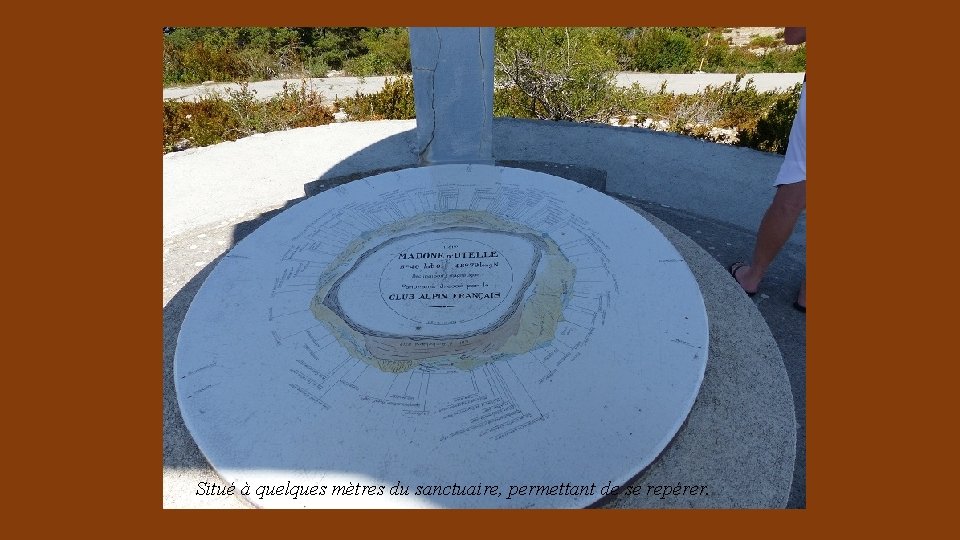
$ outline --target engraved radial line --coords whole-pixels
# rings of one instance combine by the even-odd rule
[[[543,360],[534,354],[534,351],[530,351],[530,355],[534,357],[541,366],[549,373],[551,372],[551,369],[547,367],[547,366]]]
[[[333,236],[329,236],[322,239],[317,242],[331,246],[339,251],[343,250],[348,245],[347,241],[342,244],[335,242]]]
[[[500,393],[495,385],[491,381],[491,375],[489,371],[489,367],[490,366],[486,365],[483,367],[484,381],[482,381],[486,384],[491,394],[495,397],[500,397]]]
[[[328,384],[326,390],[321,394],[321,398],[325,396],[331,390],[336,387],[338,382],[346,382],[338,377],[332,377],[336,373],[336,369],[327,380]],[[348,358],[339,366],[344,365],[352,359]],[[353,367],[347,369],[345,373],[349,371]],[[356,361],[353,362],[356,363]]]
[[[422,397],[423,407],[422,409],[425,413],[427,409],[427,401],[429,394],[429,388],[431,376],[429,373],[426,376],[426,384],[423,399]]]
[[[366,371],[369,366],[370,365],[364,364],[363,368],[358,375],[354,378],[352,382],[355,384]]]
[[[287,261],[293,261],[300,262],[308,264],[315,264],[320,265],[327,264],[323,262],[304,259],[297,258],[293,257],[288,257],[290,258],[285,258],[280,260]]]
[[[334,343],[336,343],[336,338],[329,336],[330,337],[331,337],[330,341],[319,347],[318,352],[322,350],[330,345]]]
[[[508,387],[504,378],[501,371],[497,365],[494,365],[491,367],[495,374],[495,378],[501,386],[503,390],[505,396],[513,403],[517,404],[517,401],[509,387]]]
[[[591,315],[596,315],[596,312],[575,305],[571,303],[567,307],[566,309],[576,312]]]
[[[571,301],[567,306],[575,307],[581,309],[591,310],[591,312],[593,308],[598,308],[598,302],[594,304],[584,306],[578,303]],[[600,298],[599,296],[589,297],[597,302]]]
[[[362,234],[366,229],[358,225],[352,221],[347,220],[346,218],[341,221],[346,225],[350,227],[355,230],[355,235]],[[350,217],[353,218],[353,216]]]
[[[326,251],[314,248],[311,246],[306,248],[308,250],[312,252],[330,257],[330,259],[325,261],[319,261],[303,260],[303,262],[307,262],[313,264],[318,264],[325,265],[329,263],[329,262],[336,257],[336,254]],[[300,260],[298,259],[290,259],[293,260]]]
[[[385,399],[391,395],[391,391],[394,385],[399,377],[399,374],[395,374],[389,386],[388,386],[384,395]]]
[[[532,396],[526,388],[521,378],[517,374],[513,367],[508,363],[507,366],[510,369],[521,388],[527,396],[529,401],[534,405],[541,417],[543,417],[543,414],[536,402]]]
[[[419,382],[417,394],[417,399],[420,400],[423,394],[424,382],[425,377],[429,377],[429,375],[424,376],[423,374],[420,374],[419,378]]]
[[[332,379],[335,374],[346,364],[352,359],[349,356],[346,358],[331,371],[327,374],[328,378]]]
[[[316,324],[308,328],[304,328],[303,330],[300,330],[289,335],[284,337],[283,339],[288,339],[298,334],[301,334],[309,330],[313,330],[315,328],[320,328],[324,326],[321,324]]]
[[[271,306],[268,320],[272,321],[274,317],[275,318],[280,317],[284,317],[297,314],[310,312],[310,310],[308,309],[301,310],[288,313],[278,314],[273,314]]]

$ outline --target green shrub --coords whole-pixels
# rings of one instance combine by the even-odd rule
[[[695,52],[695,58],[699,59],[697,70],[707,72],[722,72],[729,52],[729,46],[727,42],[723,37],[721,33],[718,32],[709,34],[708,38],[702,41],[697,40],[697,48]]]
[[[405,28],[386,28],[382,29],[366,29],[361,34],[361,41],[366,50],[365,54],[347,60],[343,65],[343,69],[349,74],[359,76],[388,75],[398,75],[411,72],[411,66],[409,40],[409,31]]]
[[[728,39],[723,38],[724,28],[696,27],[644,27],[624,29],[619,33],[624,53],[620,58],[621,69],[634,71],[685,73],[696,71],[723,73],[796,72],[805,71],[805,50],[782,46],[782,37],[756,36],[748,47],[732,47]],[[748,49],[761,47],[768,49],[759,57]]]
[[[791,127],[799,105],[799,97],[802,84],[797,84],[786,93],[778,94],[772,104],[764,114],[757,120],[753,129],[748,129],[740,133],[738,145],[765,151],[785,154]]]
[[[805,46],[801,46],[795,50],[787,48],[779,48],[766,51],[762,56],[758,58],[756,70],[761,72],[780,73],[791,73],[804,72],[806,69],[806,50]]]
[[[791,47],[779,46],[765,51],[759,56],[745,48],[729,48],[723,62],[711,71],[734,73],[756,73],[760,72],[781,73],[794,73],[806,71],[806,58],[804,45],[795,49]]]
[[[177,28],[164,36],[163,75],[164,84],[192,84],[208,81],[247,81],[310,76],[324,76],[329,69],[348,69],[359,75],[397,74],[409,72],[409,44],[407,28],[372,28],[350,27],[336,28],[219,27],[215,28]]]
[[[641,28],[639,33],[628,41],[627,49],[632,61],[632,67],[638,71],[684,73],[695,69],[697,59],[694,58],[695,46],[693,40],[682,32],[660,27]]]
[[[164,84],[184,84],[204,82],[208,80],[219,81],[260,80],[286,75],[298,75],[302,73],[303,50],[298,33],[292,28],[283,28],[216,27],[218,28],[179,28],[164,36]]]
[[[343,110],[353,120],[409,119],[415,118],[414,90],[412,78],[408,76],[402,76],[395,79],[387,79],[382,90],[374,94],[363,95],[358,92],[351,98],[345,98],[335,101],[334,106]]]
[[[194,42],[181,47],[165,43],[164,50],[164,71],[163,75],[165,84],[184,83],[198,83],[210,80],[219,80],[223,81],[244,78],[247,74],[246,64],[235,49],[231,47],[218,48],[207,45],[202,42]]]
[[[748,46],[752,47],[771,48],[775,47],[779,44],[779,40],[772,36],[763,36],[755,35],[757,36],[752,36]]]
[[[727,128],[734,127],[740,130],[753,129],[759,119],[771,105],[775,99],[776,92],[758,92],[752,79],[748,78],[741,89],[739,85],[743,77],[739,75],[733,83],[726,83],[716,88],[707,87],[703,94],[718,102],[721,115],[716,127]]]
[[[635,83],[631,88],[617,88],[611,96],[611,119],[617,120],[617,124],[623,125],[627,117],[636,115],[639,119],[664,120],[668,119],[672,110],[674,101],[676,96],[662,91],[654,93],[649,92]]]
[[[322,103],[322,94],[312,89],[308,90],[305,80],[299,85],[292,85],[285,83],[282,92],[266,102],[262,122],[256,125],[255,132],[264,132],[314,126],[327,124],[333,121],[333,113],[330,107]]]
[[[610,97],[610,116],[606,121],[618,125],[646,125],[656,123],[654,128],[712,140],[720,140],[763,151],[783,153],[798,101],[800,84],[785,92],[758,92],[752,80],[743,81],[739,76],[736,81],[714,87],[710,85],[699,94],[671,94],[662,89],[658,92],[650,92],[637,85],[630,88],[618,88]],[[720,139],[710,131],[715,127],[729,131]]]
[[[366,50],[361,41],[361,32],[365,29],[360,27],[330,27],[322,28],[303,29],[305,43],[310,43],[310,57],[313,62],[325,64],[334,70],[343,70],[343,64],[349,59],[364,54]]]
[[[606,114],[607,98],[614,87],[613,74],[618,68],[615,51],[603,47],[610,34],[601,30],[588,28],[498,28],[495,43],[495,80],[500,89],[494,96],[495,114],[528,116],[542,119],[584,121],[599,119]]]
[[[240,137],[237,127],[239,123],[236,115],[227,102],[219,97],[192,102],[164,101],[163,144],[163,151],[167,152],[184,147],[197,147],[206,146],[228,140],[234,140]]]
[[[702,39],[705,34],[713,32],[718,33],[722,33],[719,28],[695,26],[682,26],[678,27],[664,27],[669,31],[681,34],[694,41]]]
[[[329,107],[322,103],[322,95],[313,90],[307,90],[305,82],[297,86],[285,84],[281,93],[265,101],[257,100],[255,92],[244,83],[239,90],[229,90],[225,97],[218,94],[204,98],[196,102],[169,100],[164,102],[164,130],[163,151],[167,152],[184,148],[205,146],[238,139],[252,134],[327,124],[333,121],[333,114]]]

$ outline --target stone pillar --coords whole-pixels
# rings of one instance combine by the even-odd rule
[[[413,27],[409,29],[415,100],[419,161],[421,165],[449,163],[471,163],[492,164],[493,52],[494,29],[475,27]]]

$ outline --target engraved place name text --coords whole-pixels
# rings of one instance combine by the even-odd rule
[[[411,259],[464,259],[487,258],[499,257],[498,251],[473,251],[471,252],[456,252],[452,253],[434,252],[425,252],[403,253],[398,254],[398,259],[406,260]]]
[[[497,299],[501,298],[501,292],[476,292],[472,293],[451,293],[413,294],[389,294],[388,299],[392,301],[417,300],[459,300],[464,299],[468,300],[473,299],[477,300],[486,299]]]

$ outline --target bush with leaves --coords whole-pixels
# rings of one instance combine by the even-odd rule
[[[797,112],[802,84],[797,84],[785,93],[778,94],[772,104],[756,122],[753,128],[740,132],[738,145],[765,151],[785,154],[793,119]]]
[[[414,90],[412,76],[402,76],[395,79],[387,79],[382,90],[374,94],[362,95],[358,91],[354,97],[337,100],[333,105],[339,108],[353,120],[409,119],[415,118]]]
[[[757,63],[758,64],[757,71],[761,72],[778,73],[793,73],[804,72],[806,69],[806,49],[804,44],[795,49],[783,48],[770,49],[758,58]]]
[[[750,47],[769,48],[774,48],[783,41],[773,36],[765,35],[753,35],[750,40],[749,45]]]
[[[347,73],[357,76],[390,75],[399,75],[411,72],[409,33],[406,28],[371,28],[361,31],[361,40],[365,53],[354,57],[344,62],[343,68]]]
[[[365,29],[361,27],[325,27],[321,28],[300,28],[303,42],[309,44],[309,61],[336,70],[342,70],[345,62],[351,58],[364,54],[366,50],[361,41],[361,32]]]
[[[785,46],[780,37],[756,37],[748,47],[732,47],[723,36],[724,28],[696,27],[643,27],[625,29],[621,32],[625,53],[621,59],[621,66],[623,70],[665,73],[687,73],[698,71],[721,73],[797,72],[805,71],[805,47]],[[759,53],[752,51],[750,47],[763,47]]]
[[[654,27],[638,28],[627,41],[627,54],[630,61],[630,68],[634,70],[659,73],[663,72],[682,73],[690,71],[694,69],[698,60],[695,56],[695,41],[686,33],[668,28]]]
[[[209,80],[220,81],[259,80],[294,74],[299,76],[303,70],[304,49],[297,31],[291,28],[213,27],[209,28],[178,28],[164,34],[164,84],[198,83]]]
[[[192,84],[208,81],[251,81],[278,78],[315,77],[324,76],[329,69],[341,69],[359,75],[377,75],[406,73],[410,71],[408,30],[404,28],[333,27],[329,28],[285,27],[211,27],[207,28],[178,28],[164,32],[163,76],[164,84]]]
[[[167,152],[190,147],[200,147],[238,139],[252,134],[328,124],[334,120],[330,107],[322,103],[322,95],[314,90],[308,90],[304,80],[300,85],[285,84],[281,93],[267,100],[258,100],[254,91],[245,83],[237,90],[229,90],[224,97],[216,93],[195,102],[172,100],[164,101],[164,130],[163,151]]]
[[[496,115],[520,115],[543,119],[581,121],[599,120],[607,114],[608,97],[614,86],[614,73],[618,68],[615,51],[603,46],[609,39],[610,29],[576,28],[498,28],[495,43],[495,79],[500,91],[495,93],[494,106]]]
[[[609,97],[611,115],[606,121],[614,125],[647,127],[661,131],[668,131],[716,141],[731,143],[764,151],[783,153],[793,116],[796,111],[799,93],[799,85],[785,92],[772,91],[758,92],[751,78],[744,81],[739,76],[735,81],[716,86],[709,86],[697,94],[675,94],[666,92],[664,85],[658,92],[650,92],[636,84],[629,88],[618,88]],[[721,137],[717,135],[718,130],[724,133]]]

